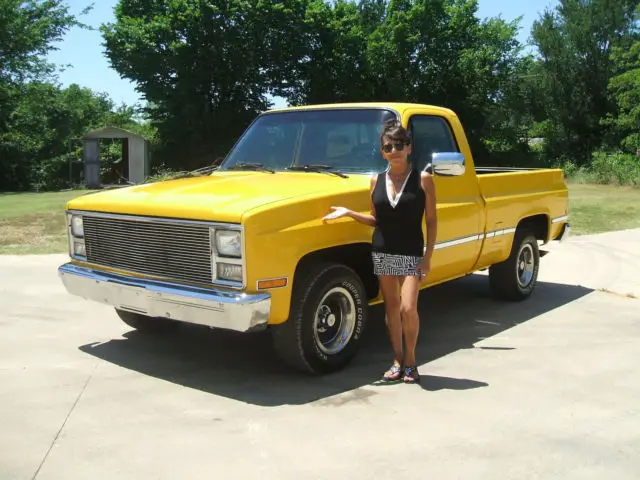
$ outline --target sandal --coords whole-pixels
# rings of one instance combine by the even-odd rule
[[[417,366],[406,366],[404,369],[404,373],[403,382],[406,383],[419,383],[420,381],[420,375],[418,371]]]
[[[397,364],[393,364],[387,371],[382,378],[383,381],[387,382],[391,382],[399,380],[401,376],[402,367],[401,366]]]

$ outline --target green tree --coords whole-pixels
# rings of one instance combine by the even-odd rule
[[[613,48],[611,58],[614,65],[614,74],[609,83],[609,92],[617,108],[616,112],[603,120],[603,124],[611,128],[609,146],[635,154],[640,151],[640,5],[636,10],[636,29],[625,44]]]
[[[85,26],[69,13],[69,8],[63,0],[3,0],[0,6],[0,80],[9,80],[20,83],[28,79],[42,79],[43,75],[51,74],[53,66],[47,63],[44,59],[45,55],[55,48],[53,43],[61,38],[73,26]],[[89,9],[85,9],[83,14]]]
[[[44,189],[60,188],[67,185],[68,173],[68,155],[70,145],[80,149],[79,143],[70,144],[69,140],[78,140],[86,131],[106,125],[128,127],[133,121],[125,117],[132,111],[126,109],[118,112],[107,95],[95,93],[89,89],[73,84],[64,90],[51,83],[34,81],[21,86],[20,101],[12,113],[11,125],[4,137],[7,164],[13,169],[9,172],[0,172],[0,189],[23,190],[33,187]]]
[[[615,110],[615,104],[608,92],[609,82],[614,72],[614,66],[611,54],[614,47],[628,38],[634,28],[634,14],[639,0],[560,0],[560,4],[553,10],[547,10],[534,24],[532,31],[533,42],[539,49],[539,60],[535,87],[537,99],[534,109],[539,130],[546,140],[546,153],[553,158],[569,158],[582,165],[590,161],[592,152],[601,146],[606,133],[606,126],[600,121]]]
[[[498,137],[504,129],[517,143],[518,135],[504,99],[518,92],[516,79],[520,71],[519,44],[516,39],[518,21],[509,23],[499,19],[479,20],[476,0],[337,0],[333,2],[314,0],[265,1],[261,0],[217,0],[205,3],[198,0],[174,0],[168,3],[149,0],[121,0],[116,10],[116,22],[102,26],[107,54],[114,68],[122,75],[134,81],[151,106],[147,111],[158,130],[162,145],[161,157],[174,167],[187,168],[206,165],[225,152],[256,114],[269,107],[268,94],[285,97],[292,105],[374,100],[423,102],[447,106],[456,110],[464,121],[478,156],[487,150],[483,137]]]
[[[368,1],[358,5],[352,1],[338,0],[333,3],[316,0],[307,3],[303,19],[293,19],[289,22],[293,27],[285,26],[282,31],[296,46],[287,56],[279,57],[286,72],[285,88],[275,88],[277,94],[284,97],[293,105],[373,100],[375,96],[375,80],[366,57],[368,34],[378,28],[384,9],[384,1]],[[298,20],[298,25],[292,23]]]
[[[65,32],[73,26],[83,26],[75,17],[70,14],[68,6],[61,0],[3,0],[0,4],[0,189],[27,189],[34,160],[31,155],[34,149],[39,150],[48,137],[39,136],[42,132],[42,125],[36,120],[42,116],[41,112],[33,111],[31,120],[24,117],[24,111],[29,109],[24,104],[29,101],[24,95],[33,95],[34,103],[48,101],[52,87],[41,84],[53,78],[54,66],[45,61],[45,55],[54,48],[54,42],[61,39]],[[31,132],[22,128],[27,124],[36,129]],[[39,108],[46,109],[46,104],[40,103]],[[33,87],[29,87],[29,82],[34,82]]]
[[[509,115],[505,109],[517,91],[516,86],[521,70],[521,46],[516,38],[519,19],[509,23],[496,18],[481,20],[477,14],[478,6],[475,0],[393,0],[388,3],[383,23],[368,37],[367,56],[375,83],[374,97],[381,100],[399,100],[439,105],[454,109],[463,121],[479,163],[495,162],[485,140],[502,136],[509,123],[506,119]],[[511,134],[517,144],[518,136]]]
[[[283,28],[303,13],[305,2],[266,2],[262,0],[217,0],[206,2],[198,0],[174,0],[168,3],[151,0],[121,0],[115,10],[116,21],[102,26],[107,55],[113,67],[123,76],[136,82],[139,90],[152,106],[146,111],[158,129],[162,142],[160,156],[166,160],[168,165],[189,168],[210,164],[216,157],[225,153],[236,138],[257,113],[269,107],[268,94],[272,84],[286,82],[278,56],[287,54],[296,45],[286,46],[292,37],[282,37]]]

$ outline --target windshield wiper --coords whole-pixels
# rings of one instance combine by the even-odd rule
[[[294,165],[286,168],[289,170],[297,171],[318,172],[324,172],[336,175],[343,178],[348,178],[347,175],[339,171],[333,170],[334,167],[328,165],[314,164],[308,164],[304,165]]]
[[[263,171],[272,173],[276,172],[260,163],[245,163],[243,162],[232,165],[227,168],[230,170],[250,170]]]

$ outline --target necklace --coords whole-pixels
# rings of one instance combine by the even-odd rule
[[[407,168],[407,170],[401,174],[395,174],[390,171],[390,168],[387,172],[388,176],[391,181],[391,187],[392,191],[391,198],[396,201],[401,190],[403,189],[404,183],[407,179],[410,172],[410,168]]]
[[[391,179],[396,181],[400,180],[404,180],[404,179],[408,174],[410,171],[409,167],[408,169],[407,167],[406,171],[400,174],[398,174],[392,173],[389,169],[388,174]]]

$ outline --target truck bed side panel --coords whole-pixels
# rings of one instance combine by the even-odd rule
[[[477,176],[481,193],[486,202],[486,212],[485,239],[478,263],[477,268],[482,268],[501,261],[507,258],[511,249],[515,232],[518,225],[525,218],[537,215],[546,215],[547,229],[546,242],[554,238],[559,234],[567,215],[568,192],[562,171],[558,169],[541,170],[488,174]]]

